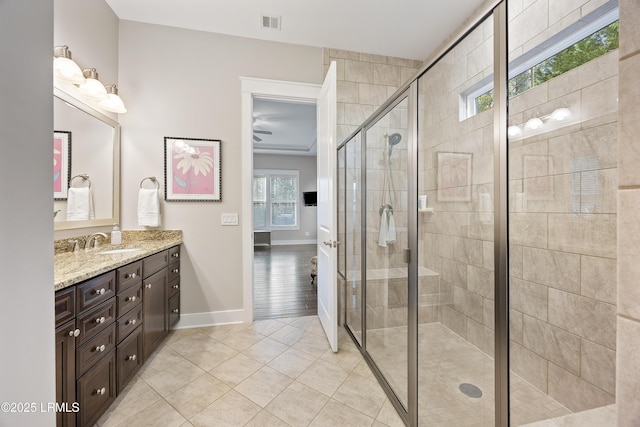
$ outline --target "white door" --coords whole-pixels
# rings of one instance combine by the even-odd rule
[[[336,147],[336,63],[332,61],[326,76],[317,101],[317,171],[318,191],[317,208],[318,270],[317,279],[318,305],[318,315],[333,351],[338,352],[337,267],[337,250],[336,173],[336,160],[337,156]]]

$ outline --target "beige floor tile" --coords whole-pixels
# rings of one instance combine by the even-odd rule
[[[312,356],[308,354],[292,348],[290,348],[268,363],[268,366],[292,378],[296,378],[306,370],[316,359]]]
[[[101,418],[98,423],[100,426],[111,427],[119,424],[150,406],[155,404],[162,400],[162,397],[151,388],[140,376],[135,376],[105,414]]]
[[[363,377],[357,374],[351,373],[334,394],[332,398],[351,407],[373,418],[376,418],[386,398],[386,396],[376,381],[369,378]]]
[[[323,408],[310,425],[316,427],[331,427],[342,426],[357,427],[362,426],[364,427],[373,425],[374,419],[363,414],[341,403],[331,399]]]
[[[296,380],[316,390],[321,392],[330,397],[337,390],[347,377],[349,373],[346,369],[321,360],[318,360],[313,364],[302,374]]]
[[[237,354],[237,355],[209,371],[214,376],[229,386],[234,387],[239,384],[264,366],[263,364],[243,354]]]
[[[186,359],[181,359],[183,360],[172,367],[162,371],[154,372],[145,371],[142,376],[145,381],[157,392],[162,396],[166,396],[174,392],[183,386],[189,383],[204,373],[204,371]]]
[[[402,427],[406,426],[391,403],[387,397],[385,400],[376,418],[376,421],[381,423],[386,426],[391,427]]]
[[[305,352],[317,358],[321,357],[330,347],[326,337],[323,334],[322,336],[313,334],[312,333],[308,333],[304,336],[291,347],[304,352]]]
[[[306,334],[305,330],[289,325],[285,325],[284,327],[273,333],[269,337],[278,341],[282,343],[290,346],[294,344],[299,340]]]
[[[161,400],[141,411],[117,425],[119,427],[129,427],[133,426],[140,427],[156,427],[160,426],[169,427],[182,425],[187,420],[177,411],[165,401]]]
[[[292,379],[267,366],[264,366],[241,383],[235,387],[235,390],[259,405],[264,408],[270,402],[283,390],[292,382]]]
[[[265,410],[262,410],[252,419],[244,426],[247,427],[289,427],[290,425],[285,422],[274,415]]]
[[[291,425],[296,426],[307,426],[319,412],[328,400],[327,396],[298,382],[294,382],[278,395],[265,409]]]
[[[322,354],[321,359],[328,362],[342,367],[350,370],[355,368],[359,363],[363,361],[360,351],[352,347],[342,346],[339,345],[339,349],[338,352],[334,352],[330,349],[327,350]]]
[[[262,340],[264,336],[250,329],[244,329],[235,332],[232,334],[219,340],[219,341],[228,346],[238,351],[243,351]]]
[[[242,426],[251,420],[254,416],[260,412],[261,408],[256,404],[234,390],[231,390],[215,401],[202,411],[189,420],[195,427],[235,427]]]
[[[166,396],[165,399],[186,418],[188,419],[205,409],[210,404],[230,390],[230,387],[208,373],[204,373],[193,381],[174,392]]]
[[[282,328],[288,323],[281,321],[281,319],[267,319],[253,322],[253,324],[248,328],[264,336],[268,336]]]
[[[267,337],[242,352],[244,354],[256,360],[266,364],[289,348],[289,346]]]

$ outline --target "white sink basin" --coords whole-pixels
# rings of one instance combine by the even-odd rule
[[[120,249],[115,249],[98,252],[98,254],[108,255],[119,254],[130,252],[139,251],[143,249],[137,248],[122,248]]]

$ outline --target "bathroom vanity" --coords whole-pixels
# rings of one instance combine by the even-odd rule
[[[56,376],[56,400],[68,409],[57,413],[57,426],[92,426],[98,420],[180,319],[180,246],[182,242],[180,232],[165,232],[150,232],[153,238],[134,240],[129,235],[126,245],[106,246],[88,251],[62,253],[55,256]]]

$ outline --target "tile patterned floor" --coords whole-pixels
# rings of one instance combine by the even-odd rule
[[[334,354],[329,347],[317,316],[262,320],[249,324],[229,325],[173,331],[99,421],[97,426],[155,426],[260,426],[358,426],[395,427],[404,425],[346,332],[340,329],[340,351]]]

